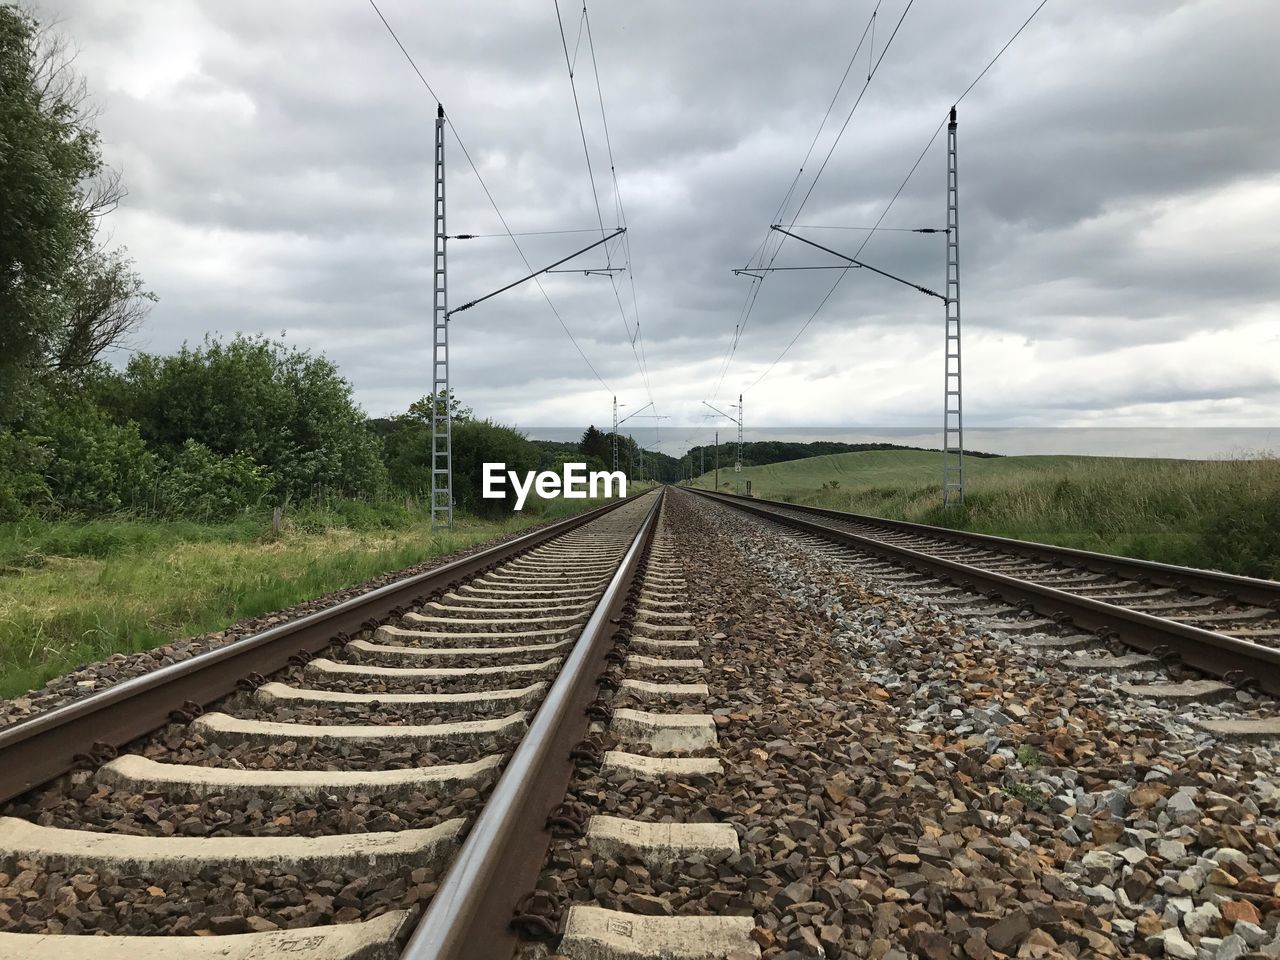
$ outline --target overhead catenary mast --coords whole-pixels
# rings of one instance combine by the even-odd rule
[[[961,351],[961,327],[958,247],[957,121],[956,108],[952,106],[948,124],[947,218],[945,307],[946,312],[944,390],[943,482],[944,508],[964,505]]]
[[[504,229],[530,273],[490,293],[450,310],[447,297],[444,136],[445,116],[441,100],[374,0],[368,0],[372,9],[437,106],[435,134],[433,216],[433,243],[432,390],[431,511],[433,528],[453,525],[453,489],[451,435],[452,399],[450,378],[448,322],[452,313],[460,312],[546,273],[554,271],[570,260],[626,233],[625,223],[608,235],[600,217],[601,239],[538,270],[533,269],[477,168],[459,138],[459,146],[482,187]],[[568,337],[602,386],[609,389],[543,290],[549,306]],[[610,276],[624,269],[607,263],[604,270],[587,268],[582,271],[588,275],[604,273]],[[611,153],[610,166],[616,192],[617,180]],[[623,219],[620,199],[617,213]],[[476,238],[476,234],[461,234],[466,238]],[[631,266],[629,258],[625,269],[629,272]],[[589,46],[592,41],[587,23]],[[593,67],[596,55],[592,46]],[[579,232],[567,230],[543,232]]]
[[[735,462],[735,474],[740,474],[742,470],[743,436],[743,395],[740,393],[738,402],[736,406],[736,415],[731,415],[703,400],[703,404],[721,416],[736,423],[737,429],[737,436]],[[718,466],[718,431],[717,433],[717,468]],[[737,482],[735,480],[735,491],[740,492]],[[732,410],[735,405],[729,405]]]
[[[657,430],[659,422],[663,419],[670,419],[668,415],[643,414],[643,411],[653,406],[652,400],[619,421],[619,425],[634,417],[639,417],[643,419],[653,419],[655,423],[655,441],[657,440]],[[637,479],[643,479],[644,462],[643,457],[643,446],[636,442],[639,459]],[[657,461],[655,461],[654,472],[656,477]],[[655,453],[658,444],[655,442]]]
[[[431,528],[452,527],[453,516],[451,437],[450,381],[449,360],[445,196],[444,113],[442,105],[438,104],[435,128],[435,160],[433,274],[432,454],[431,463]]]
[[[617,445],[619,441],[618,432],[619,427],[628,420],[641,414],[647,409],[653,405],[652,401],[645,404],[626,416],[619,420],[617,414],[618,405],[615,395],[614,402],[613,451],[613,470],[618,471],[619,458]],[[641,457],[640,467],[643,468],[643,458]]]
[[[735,473],[741,473],[742,469],[743,437],[743,396],[740,392],[737,408],[737,443],[736,454]]]
[[[535,270],[493,291],[449,310],[447,294],[444,137],[445,117],[442,105],[438,104],[435,134],[434,249],[433,260],[432,467],[431,511],[432,528],[452,527],[453,516],[451,434],[451,406],[449,355],[449,324],[452,314],[460,313],[543,274],[625,233],[625,228],[619,227],[612,233],[545,267]]]
[[[948,118],[947,202],[945,293],[938,292],[798,235],[775,223],[771,229],[845,260],[851,266],[865,269],[942,301],[945,309],[944,363],[943,506],[950,509],[964,504],[961,351],[961,314],[960,307],[957,152],[957,115],[953,105]],[[912,232],[937,233],[939,229],[923,228]]]

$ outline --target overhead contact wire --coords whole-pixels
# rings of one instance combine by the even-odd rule
[[[949,109],[933,132],[913,164],[866,237],[862,241],[853,257],[857,258],[877,231],[917,170],[949,118]],[[840,273],[804,324],[764,372],[746,390],[752,389],[762,381],[785,356],[821,311],[852,267],[851,265]],[[970,93],[1046,5],[1049,0],[1042,0],[1039,4],[954,102],[956,106]]]
[[[455,125],[450,118],[449,128],[489,202],[525,266],[531,273],[534,269],[525,254],[459,135]],[[582,348],[547,293],[540,279],[536,276],[532,278],[564,332],[595,377],[607,391],[612,392],[607,382],[603,379]],[[368,0],[371,6],[420,80],[437,104],[441,102],[412,57],[378,7],[375,0]]]
[[[634,269],[629,232],[622,234],[621,246],[624,252],[627,278],[630,289],[635,323],[634,332],[628,324],[616,278],[611,273],[609,277],[622,321],[627,332],[630,345],[642,378],[649,401],[653,403],[650,377],[644,350],[640,316],[634,278]],[[597,58],[587,5],[584,0],[581,21],[585,29],[605,141],[616,211],[621,226],[628,226],[617,174]],[[579,113],[580,129],[583,121]]]
[[[867,23],[803,160],[771,222],[781,221],[808,162],[861,50],[869,35],[874,36],[874,26],[880,4],[878,1]],[[869,66],[867,79],[859,93],[818,172],[811,183],[802,202],[791,219],[792,227],[800,215],[826,165],[849,124],[873,78],[914,1],[909,0],[895,28],[874,66]],[[728,352],[712,395],[718,394],[729,369],[756,303],[764,279],[753,278]],[[771,236],[767,230],[759,249],[759,268],[770,269],[781,251],[785,238],[779,237],[766,266],[765,257]]]

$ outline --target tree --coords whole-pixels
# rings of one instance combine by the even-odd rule
[[[28,13],[11,4],[0,5],[0,424],[10,423],[21,413],[19,405],[31,383],[46,369],[80,370],[118,342],[143,318],[149,298],[123,251],[108,252],[95,244],[99,220],[115,208],[124,193],[120,178],[102,163],[99,139],[84,82],[71,67],[73,56],[66,41]]]
[[[67,280],[65,316],[55,335],[47,364],[62,374],[81,374],[94,364],[106,350],[124,345],[129,334],[140,325],[156,297],[143,288],[143,283],[122,250],[110,251],[96,249],[76,263]]]
[[[584,433],[579,443],[579,449],[584,455],[597,457],[603,463],[612,463],[612,449],[609,436],[597,429],[594,425],[590,425]]]
[[[407,412],[406,416],[419,420],[428,424],[432,422],[433,408],[443,413],[446,405],[436,399],[436,395],[432,393],[412,403]],[[448,392],[448,407],[452,421],[456,421],[473,419],[473,408],[462,406],[451,388]]]
[[[55,324],[55,291],[59,289],[90,229],[89,219],[77,200],[77,184],[93,175],[100,165],[96,136],[76,126],[74,112],[67,104],[48,106],[37,87],[38,31],[34,19],[11,5],[0,6],[0,171],[0,327],[0,413],[11,415],[16,392],[28,377],[24,375],[42,355]]]

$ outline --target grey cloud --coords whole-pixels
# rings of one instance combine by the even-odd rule
[[[118,0],[47,0],[85,52],[81,62],[101,103],[108,156],[126,169],[132,218],[118,232],[161,297],[146,337],[154,350],[215,330],[289,330],[298,343],[330,353],[373,414],[399,409],[425,391],[429,357],[430,161],[434,105],[364,2],[166,5],[180,49],[198,47],[198,61],[181,77],[132,91],[108,78],[148,72],[137,48],[157,7]],[[1200,331],[1233,329],[1247,316],[1276,318],[1277,281],[1270,233],[1244,237],[1230,254],[1184,242],[1176,256],[1154,252],[1136,238],[1159,212],[1251,180],[1275,181],[1280,134],[1270,120],[1271,49],[1280,11],[1258,0],[1232,6],[1148,1],[1124,4],[1052,2],[960,108],[964,293],[970,336],[1003,334],[1025,364],[1051,357],[1108,358],[1135,347],[1178,344]],[[667,3],[591,5],[592,22],[635,264],[639,309],[655,400],[679,421],[696,424],[748,288],[729,272],[756,248],[804,153],[873,3]],[[551,4],[383,0],[381,6],[437,91],[514,230],[589,228],[596,220]],[[972,6],[936,1],[915,4],[799,222],[855,225],[874,221],[950,103],[1035,4]],[[940,344],[938,303],[853,271],[782,365],[750,395],[759,423],[782,422],[795,391],[857,391],[857,378],[926,356]],[[564,395],[591,397],[603,420],[609,402],[535,289],[523,289],[458,316],[454,331],[455,383],[480,410],[533,424]],[[638,399],[645,394],[608,281],[564,275],[547,279],[547,289],[594,365],[614,390]],[[776,275],[765,284],[724,385],[734,395],[763,370],[811,313],[831,278],[818,273]],[[1266,377],[1202,383],[1190,348],[1183,375],[1169,373],[1155,396],[1138,376],[1078,383],[1072,408],[1087,414],[1158,400],[1240,399],[1253,417],[1275,399]],[[524,272],[508,240],[451,243],[451,294],[454,306]],[[865,249],[868,260],[929,286],[942,286],[940,239],[882,232]],[[936,225],[943,217],[941,136],[885,222],[889,226]],[[454,142],[450,141],[450,231],[492,233],[501,228]],[[578,51],[578,80],[606,226],[616,222],[586,42]],[[1055,417],[1059,406],[1032,390],[995,396],[970,378],[975,417]],[[831,358],[824,342],[854,332],[869,339],[908,330],[912,356]],[[873,398],[906,419],[935,420],[935,385],[900,382]],[[535,266],[573,249],[587,234],[522,240]],[[865,51],[831,116],[840,123],[866,71]],[[881,50],[904,3],[884,1],[875,33]],[[789,242],[778,263],[822,262],[824,255]],[[199,250],[229,259],[226,276],[199,270]],[[808,231],[851,253],[861,234]],[[572,52],[578,11],[562,4]],[[828,132],[807,168],[811,175],[827,150]]]

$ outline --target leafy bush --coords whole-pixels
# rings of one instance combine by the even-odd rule
[[[158,501],[166,514],[208,520],[226,518],[247,508],[259,505],[269,493],[271,483],[260,467],[243,451],[223,458],[198,441],[188,440],[160,475]]]
[[[157,458],[147,450],[135,423],[116,424],[99,408],[88,403],[76,402],[47,411],[44,434],[36,440],[48,448],[49,454],[45,468],[50,495],[60,510],[89,514],[100,514],[147,503],[157,473]]]
[[[453,425],[453,445],[454,497],[457,508],[480,515],[492,515],[511,512],[516,498],[508,483],[505,489],[508,495],[505,500],[482,499],[482,469],[485,462],[506,463],[506,469],[516,471],[521,474],[537,468],[539,456],[535,447],[518,431],[496,424],[489,420],[467,420]]]
[[[385,487],[386,473],[381,461],[379,440],[366,429],[366,418],[353,401],[351,386],[328,360],[265,338],[238,336],[224,343],[208,337],[198,348],[184,346],[177,354],[164,357],[136,353],[119,382],[101,382],[97,393],[121,420],[136,420],[142,436],[153,448],[176,452],[192,439],[224,458],[243,453],[262,468],[276,498],[317,499],[324,493],[346,496],[372,496]]]
[[[482,469],[485,462],[505,463],[507,469],[522,472],[539,469],[541,459],[539,448],[517,431],[485,419],[473,419],[467,411],[459,409],[452,425],[453,480],[455,508],[477,514],[492,515],[511,512],[515,500],[508,485],[506,500],[482,499]],[[385,446],[389,480],[398,489],[415,494],[423,501],[429,501],[431,486],[431,432],[429,403],[420,401],[412,405],[408,413],[378,424]]]
[[[0,521],[14,520],[27,514],[37,505],[47,503],[51,495],[44,473],[52,454],[50,450],[26,433],[0,430]]]

